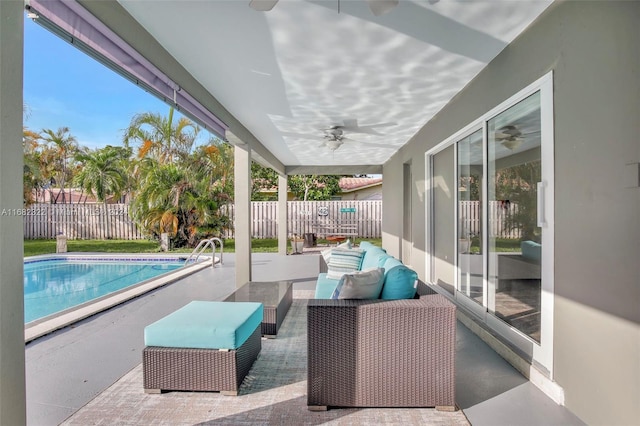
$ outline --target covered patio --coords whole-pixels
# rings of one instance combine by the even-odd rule
[[[265,280],[289,279],[294,281],[294,302],[276,339],[263,340],[262,352],[243,384],[237,397],[205,392],[172,392],[156,395],[144,394],[142,383],[141,352],[143,346],[143,327],[192,300],[222,300],[234,290],[234,271],[238,262],[233,254],[227,254],[223,265],[201,272],[66,329],[29,344],[26,349],[27,371],[27,422],[36,425],[85,424],[266,424],[412,424],[483,425],[512,424],[531,425],[548,424],[576,425],[584,424],[565,408],[558,406],[462,324],[458,322],[456,361],[456,403],[461,409],[455,412],[441,412],[431,408],[408,408],[332,409],[326,412],[309,412],[306,405],[306,299],[313,296],[314,281],[313,272],[318,270],[316,255],[282,256],[274,254],[254,254],[254,274]]]
[[[634,424],[639,416],[640,299],[638,250],[640,201],[639,90],[640,3],[623,1],[503,1],[481,2],[431,1],[259,1],[213,1],[29,0],[26,11],[30,17],[235,146],[236,252],[231,262],[189,285],[173,285],[40,340],[24,350],[22,221],[19,215],[0,215],[0,424],[22,424],[52,418],[56,424],[94,400],[77,414],[78,424],[112,416],[120,392],[136,392],[136,368],[140,358],[140,330],[152,319],[176,308],[160,300],[178,289],[186,301],[202,296],[202,289],[215,289],[205,297],[217,301],[250,280],[295,279],[298,304],[303,304],[318,272],[317,264],[302,271],[285,254],[290,230],[278,227],[279,254],[266,257],[251,254],[250,173],[252,160],[274,169],[279,175],[279,215],[286,218],[286,177],[295,174],[383,174],[383,248],[416,271],[420,280],[458,304],[458,323],[456,416],[434,418],[432,411],[399,411],[337,410],[319,414],[315,422],[367,422],[372,416],[394,422],[462,423],[461,413],[473,424],[553,423]],[[522,165],[535,153],[543,173],[526,186],[536,192],[537,236],[545,240],[535,266],[541,266],[533,315],[540,318],[531,337],[497,317],[491,268],[493,246],[485,231],[481,238],[482,261],[468,270],[466,290],[460,272],[459,231],[457,204],[473,170],[483,197],[507,206],[510,196],[496,197],[490,173],[499,162]],[[0,202],[3,208],[18,210],[22,207],[22,149],[23,27],[26,3],[21,0],[0,1]],[[313,416],[286,397],[288,383],[268,402],[251,402],[244,411],[226,413],[228,421],[271,423],[289,415],[314,424]],[[83,349],[68,352],[78,333],[98,339],[91,341],[109,357],[104,368]],[[112,418],[113,422],[134,423],[157,415],[152,396],[138,398],[140,419]],[[524,118],[536,126],[529,141],[512,121]],[[303,320],[292,309],[287,336],[293,338]],[[170,411],[190,410],[183,394],[175,394]],[[67,379],[81,364],[88,368],[79,382]],[[193,422],[226,421],[208,412]],[[43,411],[33,415],[33,390]],[[143,304],[142,317],[124,311]],[[248,382],[246,396],[263,394]],[[479,154],[460,161],[476,144]],[[532,142],[538,143],[526,152],[516,151]],[[521,108],[524,99],[533,100],[533,107]],[[482,220],[488,225],[488,207],[484,207]],[[122,326],[106,336],[115,322]]]

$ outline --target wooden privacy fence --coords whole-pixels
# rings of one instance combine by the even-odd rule
[[[28,208],[22,209],[20,212],[24,219],[24,238],[29,239],[51,239],[62,233],[69,239],[117,239],[132,240],[145,238],[130,218],[128,212],[128,206],[124,204],[109,204],[105,207],[101,204],[33,204]]]
[[[105,211],[105,206],[100,204],[35,204],[26,209],[15,209],[2,213],[24,216],[24,235],[26,239],[53,239],[61,232],[70,239],[119,239],[130,240],[146,238],[129,217],[127,204],[109,204]],[[288,236],[314,233],[320,236],[335,234],[351,235],[361,238],[380,238],[382,222],[382,200],[360,201],[289,201],[287,222]],[[255,238],[277,238],[277,202],[252,202],[252,224],[251,235]],[[509,238],[520,238],[521,230],[517,228],[509,229],[506,225],[506,218],[517,212],[517,206],[513,203],[508,206],[495,201],[489,203],[489,220],[492,237]],[[481,231],[481,205],[479,201],[461,201],[459,205],[460,231],[478,235]],[[234,205],[224,207],[233,224],[234,214]],[[224,233],[224,238],[234,238],[234,232],[232,228]]]
[[[504,238],[508,238],[512,239],[521,237],[521,230],[518,226],[511,229],[507,226],[507,218],[516,214],[519,208],[514,202],[507,205],[498,201],[490,201],[488,208],[489,225],[491,233],[489,237]],[[481,220],[482,214],[480,201],[460,201],[459,204],[459,231],[460,235],[467,233],[474,235],[480,235],[481,231]]]
[[[28,208],[14,212],[24,217],[24,235],[26,239],[51,239],[62,233],[69,239],[120,239],[129,240],[146,238],[128,215],[128,206],[124,204],[109,204],[106,210],[103,204],[34,204]],[[355,235],[361,238],[377,238],[381,237],[382,213],[382,201],[288,201],[287,235],[313,233],[324,235],[340,233]],[[277,238],[277,202],[252,202],[252,224],[251,235],[255,238]],[[223,209],[234,223],[234,205],[228,205]],[[232,228],[225,232],[223,238],[234,238],[234,232]]]
[[[380,238],[382,233],[382,200],[360,201],[343,200],[345,201],[288,201],[287,206],[287,222],[288,236],[296,234],[301,236],[306,233],[314,233],[320,236],[339,234],[356,236],[360,238]],[[251,234],[253,238],[277,238],[277,202],[252,202],[252,225]],[[234,218],[234,205],[229,205],[227,211],[232,222]],[[226,232],[225,238],[233,238],[233,229]]]

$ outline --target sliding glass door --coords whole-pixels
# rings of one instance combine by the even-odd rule
[[[550,74],[483,116],[427,153],[428,204],[429,278],[449,293],[471,313],[534,359],[539,364],[551,370],[553,335],[553,175],[552,87]]]
[[[483,306],[485,293],[483,283],[483,254],[482,235],[483,223],[482,219],[483,169],[483,141],[482,128],[456,142],[457,160],[457,201],[457,285],[460,292],[478,304]]]
[[[540,112],[540,93],[536,92],[488,121],[488,200],[489,204],[488,237],[488,310],[499,318],[535,341],[540,343],[541,311],[541,248],[542,230],[537,223],[538,201],[537,188],[542,179]]]

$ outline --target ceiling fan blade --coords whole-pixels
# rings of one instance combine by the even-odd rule
[[[369,6],[372,13],[376,16],[380,16],[388,12],[399,4],[399,0],[368,0]]]
[[[368,142],[358,141],[358,143],[362,146],[373,147],[383,149],[394,149],[394,146],[387,144],[380,143]]]
[[[251,0],[249,4],[249,7],[255,10],[260,11],[271,11],[278,1],[279,0]]]
[[[371,134],[369,135],[383,136],[383,134],[377,131],[376,128],[381,127],[386,127],[398,124],[393,122],[387,123],[379,123],[367,125],[359,125],[357,119],[344,119],[344,126],[340,126],[345,130],[354,133]]]
[[[307,134],[291,132],[281,132],[281,135],[286,137],[290,137],[300,139],[309,139],[320,140],[324,140],[324,137],[322,136],[317,135],[313,134]]]
[[[343,126],[340,126],[348,130],[352,130],[357,129],[359,128],[357,119],[344,119],[343,122]]]

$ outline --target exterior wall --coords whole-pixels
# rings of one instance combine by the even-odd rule
[[[403,186],[403,159],[408,158],[404,155],[395,155],[384,167],[383,196],[382,233],[382,245],[390,255],[399,258],[401,253],[402,237],[403,213],[402,209],[397,207],[403,205],[403,191],[398,190]],[[418,268],[417,265],[413,265],[414,268],[423,279],[424,268]],[[421,217],[424,223],[424,204],[421,216],[413,216],[417,218]],[[424,257],[424,247],[422,247],[422,257]],[[415,231],[414,237],[419,237]],[[416,253],[415,257],[421,256]]]
[[[554,72],[555,180],[555,245],[554,380],[564,389],[566,406],[588,424],[636,424],[640,416],[640,293],[640,189],[629,184],[627,163],[640,163],[640,77],[640,32],[636,24],[640,21],[640,3],[623,1],[560,2],[554,4],[529,28],[494,60],[399,152],[384,167],[384,199],[383,244],[393,255],[401,234],[402,212],[398,210],[403,162],[413,159],[416,188],[414,192],[414,245],[424,253],[425,202],[422,175],[425,152],[487,111],[550,71]],[[425,268],[413,263],[424,280]]]
[[[23,260],[22,217],[18,215],[2,214],[0,220],[0,425],[17,425],[26,424],[26,403],[25,376],[23,286]],[[8,209],[21,209],[23,198],[21,181],[23,162],[23,153],[20,141],[22,137],[22,122],[23,40],[24,6],[22,1],[0,1],[0,207]]]
[[[382,185],[377,185],[373,187],[369,187],[357,190],[347,192],[343,192],[337,195],[342,200],[365,200],[373,195],[380,194],[382,190]]]

